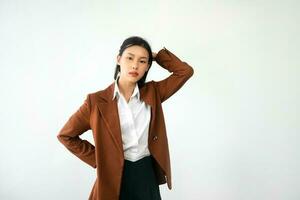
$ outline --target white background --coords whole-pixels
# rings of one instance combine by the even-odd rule
[[[299,200],[300,170],[300,132],[299,117],[300,94],[299,67],[300,25],[299,1],[242,1],[236,0],[218,1],[182,0],[170,1],[126,1],[58,0],[26,1],[0,0],[0,88],[1,94],[0,199],[7,200],[15,199],[72,200],[87,199],[96,176],[96,171],[73,155],[57,140],[56,136],[68,118],[83,102],[87,94],[106,88],[113,80],[114,69],[119,48],[124,39],[133,35],[141,36],[148,40],[154,52],[158,52],[164,46],[194,68],[194,75],[182,88],[163,104],[169,140],[173,180],[173,189],[169,191],[166,185],[159,186],[164,200],[184,199],[195,200]],[[147,80],[161,80],[170,74],[154,62]],[[88,131],[81,136],[91,141],[93,135]]]

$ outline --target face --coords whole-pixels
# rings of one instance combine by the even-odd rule
[[[134,45],[129,47],[124,50],[121,56],[117,55],[117,62],[120,66],[120,70],[121,72],[120,76],[120,80],[124,81],[128,81],[132,83],[135,83],[142,78],[144,74],[149,68],[149,64],[148,62],[149,58],[148,51],[144,48],[140,46],[136,45]]]

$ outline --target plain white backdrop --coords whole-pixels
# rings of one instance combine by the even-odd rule
[[[299,113],[300,109],[299,68],[300,25],[299,1],[249,1],[227,0],[229,1],[173,0],[148,1],[44,0],[40,1],[0,0],[0,90],[1,94],[0,199],[7,200],[23,199],[64,200],[78,200],[87,199],[96,176],[96,171],[73,155],[57,140],[56,136],[66,121],[83,102],[87,94],[106,88],[113,80],[114,69],[119,48],[124,39],[133,35],[141,36],[148,40],[154,52],[158,52],[164,46],[194,68],[194,75],[182,88],[163,104],[169,142],[173,182],[173,190],[168,190],[166,185],[160,185],[163,200],[201,200],[300,200],[300,135]],[[170,74],[154,62],[147,80],[161,80]],[[93,142],[91,130],[81,136]]]

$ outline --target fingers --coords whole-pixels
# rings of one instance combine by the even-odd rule
[[[152,51],[152,56],[153,60],[155,60],[157,53],[153,52]]]

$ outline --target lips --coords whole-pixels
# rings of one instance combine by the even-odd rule
[[[134,76],[138,76],[139,75],[138,72],[134,71],[131,71],[130,70],[129,75]]]

